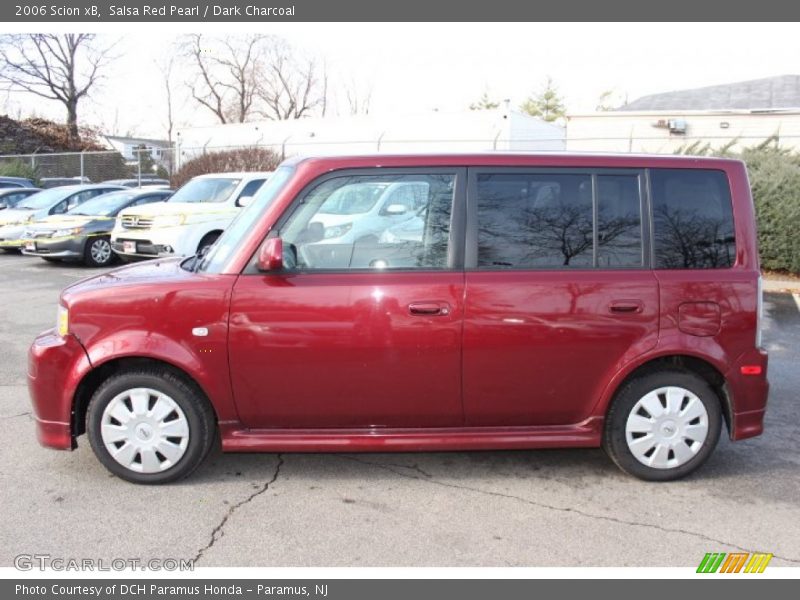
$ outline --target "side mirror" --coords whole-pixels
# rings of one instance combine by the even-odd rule
[[[245,207],[249,205],[252,201],[253,200],[253,196],[242,196],[237,199],[236,205],[240,207]]]
[[[386,207],[385,212],[390,215],[401,215],[407,213],[407,207],[402,204],[391,204]]]
[[[259,250],[257,264],[258,270],[264,272],[270,272],[282,270],[284,266],[283,255],[283,244],[281,238],[276,237],[266,239]]]

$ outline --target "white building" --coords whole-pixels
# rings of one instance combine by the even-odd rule
[[[118,151],[126,161],[135,162],[137,159],[138,150],[143,149],[148,150],[153,160],[159,162],[167,157],[170,151],[170,143],[166,140],[123,136],[105,135],[104,138],[109,149]]]
[[[310,154],[320,155],[366,153],[458,152],[503,150],[526,151],[557,151],[565,149],[565,128],[507,108],[490,110],[447,112],[434,112],[391,116],[364,116],[313,118],[281,121],[266,121],[188,128],[177,131],[179,160],[184,161],[204,152],[245,146],[268,146],[283,156]]]
[[[732,149],[755,145],[777,135],[781,146],[800,150],[800,75],[788,75],[777,77],[645,96],[613,111],[568,115],[566,131],[566,149],[572,151],[592,151],[673,153],[692,144],[717,148],[732,144]]]

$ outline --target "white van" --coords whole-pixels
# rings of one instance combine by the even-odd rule
[[[124,260],[128,261],[173,256],[192,256],[211,246],[230,223],[239,211],[270,176],[271,172],[245,172],[208,174],[193,178],[179,189],[167,201],[126,209],[119,214],[111,236],[112,249]]]

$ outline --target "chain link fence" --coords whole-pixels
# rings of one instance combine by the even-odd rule
[[[68,182],[64,180],[72,180],[76,183],[97,183],[111,180],[128,179],[143,180],[157,178],[167,180],[171,177],[174,165],[174,150],[160,149],[157,159],[151,149],[143,149],[133,151],[134,157],[126,159],[119,151],[97,151],[4,155],[0,156],[0,167],[11,167],[22,176],[29,176],[45,187]]]
[[[13,164],[26,166],[28,172],[44,186],[66,183],[65,179],[88,183],[97,183],[110,180],[129,179],[141,181],[155,178],[175,182],[174,175],[186,163],[201,156],[213,153],[254,148],[271,150],[280,160],[298,155],[328,155],[362,153],[488,152],[524,149],[535,152],[559,144],[561,151],[581,151],[642,152],[669,154],[706,144],[715,148],[729,142],[731,138],[710,139],[706,137],[682,136],[665,145],[662,138],[631,138],[606,136],[602,137],[535,138],[527,139],[469,139],[447,140],[383,139],[340,141],[304,140],[289,139],[273,144],[186,146],[179,143],[173,148],[152,148],[134,149],[128,157],[115,150],[61,153],[0,155],[0,166]],[[743,136],[735,138],[736,145],[743,147],[767,141],[763,136]],[[792,136],[781,136],[780,145],[792,149],[800,147],[800,140]]]

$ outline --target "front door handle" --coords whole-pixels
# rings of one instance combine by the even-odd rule
[[[449,304],[442,302],[416,302],[409,304],[408,310],[411,315],[418,316],[446,316],[450,314],[450,308]]]
[[[616,301],[612,301],[609,305],[609,311],[616,314],[637,314],[642,312],[644,307],[643,301],[638,300],[620,300]]]

